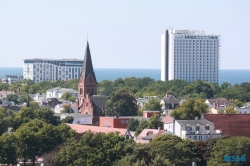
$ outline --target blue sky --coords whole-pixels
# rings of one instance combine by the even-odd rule
[[[188,29],[193,30],[203,30],[208,34],[214,34],[221,35],[221,69],[250,69],[249,65],[250,59],[250,0],[188,0],[160,0],[156,1],[142,0],[135,1],[129,0],[124,1],[112,0],[46,0],[0,0],[0,67],[22,67],[23,63],[22,59],[35,58],[52,58],[56,59],[65,58],[72,58],[83,59],[86,45],[87,35],[89,40],[93,64],[95,68],[160,68],[161,46],[161,34],[170,27],[182,30]]]

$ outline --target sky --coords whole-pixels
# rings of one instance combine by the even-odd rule
[[[209,34],[221,35],[221,69],[249,69],[250,55],[250,0],[177,0],[159,0],[155,1],[143,0],[134,1],[130,0],[54,0],[0,0],[0,67],[23,67],[23,59],[37,58],[70,59],[83,59],[87,40],[89,41],[90,49],[94,68],[137,68],[160,69],[161,59],[161,36],[165,31],[171,27],[180,30],[202,30]]]

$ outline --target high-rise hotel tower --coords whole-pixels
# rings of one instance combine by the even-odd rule
[[[161,74],[161,80],[166,81],[176,79],[185,80],[190,82],[198,80],[202,80],[210,82],[218,83],[219,71],[220,49],[220,35],[206,35],[204,31],[192,30],[167,30],[162,36]]]

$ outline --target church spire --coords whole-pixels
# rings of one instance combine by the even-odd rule
[[[92,75],[93,78],[96,83],[96,79],[95,74],[93,68],[91,57],[89,45],[88,41],[87,40],[87,45],[86,47],[84,61],[81,74],[82,76],[83,82],[85,82],[85,81],[89,75]]]

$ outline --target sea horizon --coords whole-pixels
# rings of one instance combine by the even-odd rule
[[[104,80],[109,80],[113,81],[118,78],[120,78],[124,79],[130,77],[134,77],[138,78],[149,77],[155,80],[156,81],[160,80],[161,73],[161,69],[153,68],[94,68],[96,76],[98,82],[100,82]],[[227,82],[232,85],[236,84],[240,84],[244,82],[250,82],[250,69],[219,69],[219,84],[220,86],[223,82]],[[6,74],[19,74],[23,75],[23,67],[0,67],[0,78],[4,78]]]

